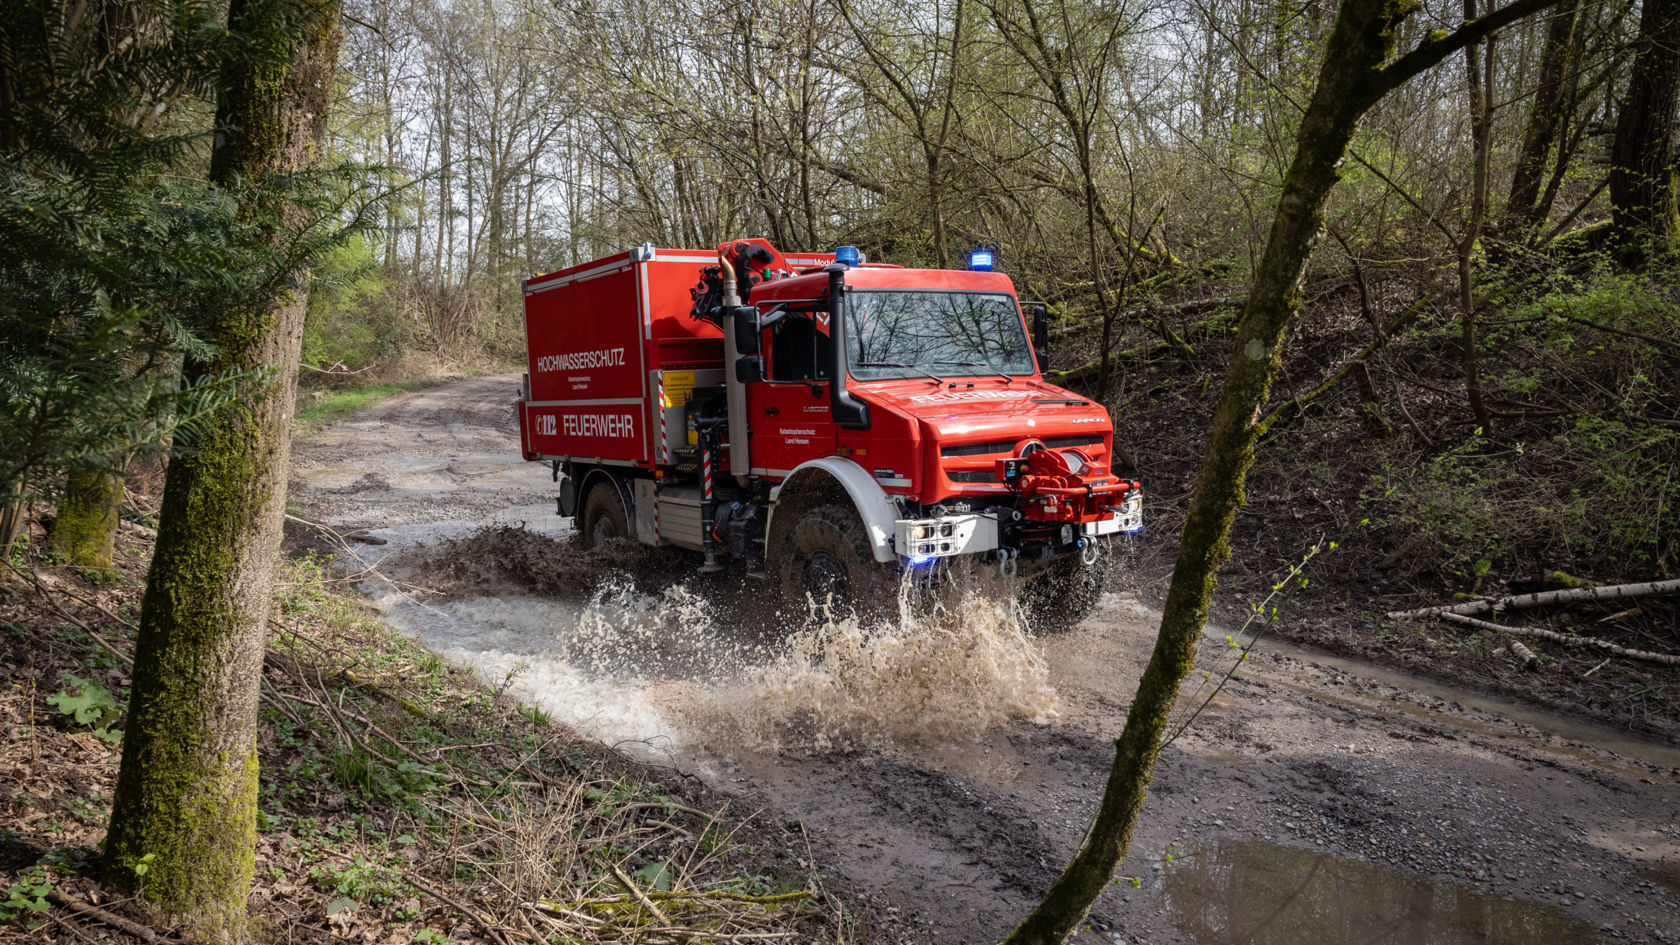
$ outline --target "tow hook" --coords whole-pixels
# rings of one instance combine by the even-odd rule
[[[1084,565],[1089,566],[1094,565],[1098,559],[1100,553],[1096,542],[1083,538],[1078,542],[1081,549],[1081,560]]]
[[[1000,548],[999,552],[998,568],[1001,576],[1007,578],[1013,578],[1017,576],[1018,570],[1018,557],[1019,553],[1018,549]]]

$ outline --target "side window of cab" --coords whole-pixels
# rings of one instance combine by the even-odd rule
[[[799,382],[823,381],[828,379],[831,348],[829,336],[817,330],[812,316],[783,318],[771,327],[770,360],[770,381]]]

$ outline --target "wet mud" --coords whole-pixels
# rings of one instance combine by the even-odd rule
[[[826,621],[794,628],[750,578],[699,579],[683,556],[626,545],[582,553],[555,512],[547,467],[519,462],[511,412],[517,377],[477,378],[402,396],[299,443],[292,493],[304,516],[342,530],[365,526],[386,545],[360,547],[349,569],[394,622],[435,650],[603,742],[696,776],[807,842],[822,871],[841,878],[871,909],[873,942],[995,942],[1029,909],[1078,843],[1097,802],[1135,681],[1148,657],[1156,615],[1130,595],[1111,594],[1081,627],[1052,637],[1033,636],[1005,594],[977,592],[872,625]],[[1680,753],[1670,746],[1266,641],[1222,690],[1193,673],[1182,704],[1201,711],[1165,751],[1129,857],[1076,942],[1374,942],[1670,942],[1680,928]],[[1205,639],[1198,667],[1216,682],[1236,655],[1216,628]]]
[[[1361,942],[1373,945],[1484,945],[1579,945],[1601,941],[1597,929],[1551,905],[1486,896],[1453,884],[1441,884],[1394,869],[1326,853],[1254,841],[1240,841],[1197,848],[1175,859],[1149,887],[1178,929],[1200,945],[1293,945],[1305,942]]]

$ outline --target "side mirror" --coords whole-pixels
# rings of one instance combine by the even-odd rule
[[[735,364],[736,380],[743,384],[748,384],[763,381],[765,377],[764,369],[765,365],[764,359],[758,355],[747,355],[739,358]]]
[[[762,327],[759,320],[757,307],[749,305],[733,307],[726,314],[734,320],[734,343],[739,355],[758,355],[761,350],[761,335]]]
[[[1022,306],[1030,317],[1032,329],[1032,341],[1040,372],[1049,371],[1048,357],[1049,353],[1048,339],[1049,315],[1047,303],[1034,301],[1023,302]]]

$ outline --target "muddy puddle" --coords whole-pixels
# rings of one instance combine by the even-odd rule
[[[1189,940],[1201,945],[1330,945],[1335,942],[1368,945],[1586,945],[1603,941],[1591,926],[1544,904],[1484,895],[1460,887],[1438,884],[1398,870],[1315,851],[1255,841],[1207,845],[1168,862],[1146,883],[1171,922]]]

